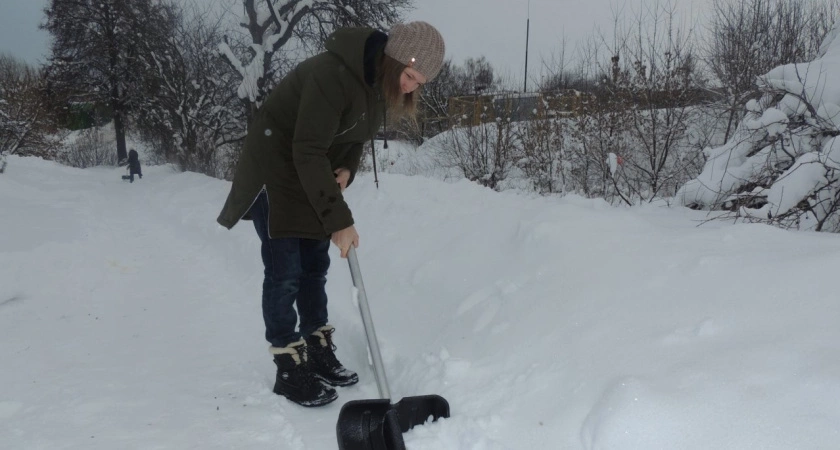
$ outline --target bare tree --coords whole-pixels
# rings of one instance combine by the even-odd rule
[[[469,58],[465,61],[463,75],[465,83],[469,86],[471,91],[476,92],[487,91],[491,92],[496,90],[499,82],[494,75],[494,70],[491,64],[487,61],[485,55],[478,58]]]
[[[576,67],[571,64],[571,60],[567,52],[567,42],[565,36],[559,43],[559,47],[551,55],[549,59],[542,61],[542,72],[539,79],[534,84],[538,86],[537,91],[544,93],[548,93],[567,90],[574,90],[590,92],[594,91],[597,79],[589,77],[582,71],[583,65],[579,63]]]
[[[564,154],[565,136],[567,129],[567,121],[553,109],[547,100],[540,107],[540,113],[536,118],[522,123],[520,130],[521,158],[517,161],[517,165],[531,182],[535,191],[543,194],[563,192],[565,188]]]
[[[449,60],[445,61],[438,76],[430,82],[423,86],[421,101],[420,115],[421,131],[424,136],[432,136],[445,130],[458,123],[459,119],[450,116],[458,115],[457,108],[453,108],[449,101],[454,98],[466,98],[468,103],[474,103],[473,99],[482,93],[493,92],[497,90],[501,82],[495,75],[494,67],[482,56],[477,58],[467,58],[463,65],[458,65]]]
[[[680,184],[695,174],[685,174],[678,153],[685,148],[688,127],[698,91],[696,81],[696,60],[692,43],[692,32],[679,29],[673,3],[645,7],[636,17],[634,34],[622,50],[625,55],[625,63],[617,83],[618,93],[627,103],[626,107],[630,118],[628,136],[631,149],[622,154],[626,170],[634,172],[627,177],[628,186],[637,198],[649,200],[661,196],[672,196]]]
[[[450,59],[445,60],[437,77],[423,86],[420,101],[420,121],[426,129],[422,130],[424,135],[436,134],[442,132],[450,127],[449,114],[449,100],[453,97],[462,95],[465,89],[459,85],[459,80],[457,74],[457,68]]]
[[[620,54],[625,46],[626,34],[619,32],[619,24],[615,23],[616,32],[611,42],[593,37],[583,43],[579,48],[579,64],[577,71],[583,78],[596,80],[592,90],[578,101],[569,119],[568,133],[564,137],[567,141],[565,153],[569,168],[564,168],[568,185],[567,190],[591,197],[601,197],[611,202],[622,198],[610,168],[610,155],[625,155],[629,149],[626,132],[630,121],[628,104],[620,91],[624,76]]]

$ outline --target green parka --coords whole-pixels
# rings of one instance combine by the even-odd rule
[[[331,234],[354,224],[353,217],[336,181],[334,170],[343,167],[351,171],[350,183],[354,179],[362,155],[363,145],[372,138],[382,123],[385,108],[380,86],[374,86],[376,61],[381,57],[387,37],[384,33],[367,28],[345,28],[332,33],[325,44],[326,51],[301,63],[276,86],[259,110],[248,131],[229,194],[217,222],[230,229],[241,219],[250,219],[247,213],[260,191],[267,191],[269,203],[269,233],[271,238],[290,237],[318,239],[327,239]]]

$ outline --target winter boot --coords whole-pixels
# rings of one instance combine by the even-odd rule
[[[337,399],[338,395],[335,390],[321,383],[314,373],[307,357],[307,349],[305,341],[302,339],[283,348],[271,346],[270,350],[274,357],[274,361],[277,367],[276,383],[272,392],[283,396],[300,405],[309,407],[325,405]]]
[[[337,359],[334,352],[336,348],[332,341],[332,335],[336,329],[330,325],[324,325],[306,338],[309,357],[309,362],[312,371],[319,379],[328,384],[334,386],[349,386],[358,383],[358,377],[356,373],[345,368]]]

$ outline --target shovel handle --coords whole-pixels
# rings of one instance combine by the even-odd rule
[[[351,245],[348,254],[348,260],[353,284],[357,291],[358,303],[372,359],[375,377],[380,396],[380,398],[390,400],[391,396],[374,327],[361,274],[357,257],[354,246]]]

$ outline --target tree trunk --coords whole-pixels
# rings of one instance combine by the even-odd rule
[[[127,154],[125,134],[125,126],[123,120],[123,113],[120,109],[115,109],[114,114],[114,125],[117,144],[117,160],[119,164],[127,160]]]

